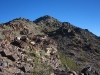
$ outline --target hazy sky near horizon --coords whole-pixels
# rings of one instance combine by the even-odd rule
[[[10,21],[11,20],[16,18],[23,17],[31,20],[32,21],[40,17],[45,15],[49,15],[59,20],[60,21],[65,22],[69,22],[74,25],[80,27],[84,29],[87,29],[93,33],[99,36],[100,36],[100,0],[0,0],[0,24],[6,22]]]

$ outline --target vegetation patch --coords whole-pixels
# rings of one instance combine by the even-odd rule
[[[0,35],[0,39],[4,39],[5,38],[4,34],[3,36],[1,32]]]
[[[63,66],[66,66],[71,69],[77,71],[79,70],[79,68],[73,60],[66,56],[65,55],[62,51],[60,51],[58,52],[60,56],[60,60],[61,60]]]
[[[86,57],[82,56],[80,58],[81,61],[85,62],[89,61],[88,60]]]

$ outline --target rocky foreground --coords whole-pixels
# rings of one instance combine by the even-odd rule
[[[15,19],[6,23],[1,24],[0,27],[0,75],[100,75],[99,71],[100,67],[99,67],[100,62],[99,58],[100,56],[99,49],[96,48],[100,48],[99,47],[97,43],[99,43],[98,41],[100,41],[99,37],[98,37],[93,34],[89,34],[89,31],[87,30],[85,30],[85,32],[81,29],[73,26],[68,23],[62,23],[55,19],[49,16],[45,16],[38,19],[33,22],[28,20],[29,19],[19,18]],[[94,45],[96,46],[90,46],[93,45],[89,43],[93,42],[98,42]],[[94,58],[92,59],[89,57],[93,56]],[[87,34],[88,32],[88,35],[85,36],[86,33]],[[70,27],[68,30],[68,26]],[[83,35],[84,32],[85,33],[84,36]],[[87,41],[90,40],[91,42]],[[84,56],[84,57],[81,56],[85,55]],[[98,38],[99,40],[97,41]],[[95,40],[94,38],[95,36]],[[94,59],[94,63],[93,61]]]

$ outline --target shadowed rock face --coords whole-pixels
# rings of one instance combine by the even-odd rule
[[[87,67],[83,69],[82,70],[81,72],[85,75],[100,75],[96,70],[90,67]]]
[[[88,29],[82,29],[78,27],[72,25],[68,22],[61,22],[54,18],[48,15],[41,17],[32,22],[32,21],[29,20],[24,18],[17,18],[13,20],[6,23],[0,24],[0,74],[4,74],[4,75],[16,73],[26,75],[24,74],[31,75],[75,75],[99,75],[100,69],[100,41],[99,37],[90,32]],[[91,67],[86,67],[89,66]]]

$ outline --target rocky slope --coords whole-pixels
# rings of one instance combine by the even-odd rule
[[[97,36],[92,33],[86,29],[82,29],[78,27],[74,26],[67,22],[61,22],[54,18],[50,16],[46,15],[46,16],[41,17],[32,22],[32,21],[29,20],[24,18],[17,18],[13,20],[6,23],[0,24],[0,75],[78,75],[76,74],[85,75],[99,75],[100,70],[100,45],[99,47],[100,41],[100,37]]]

